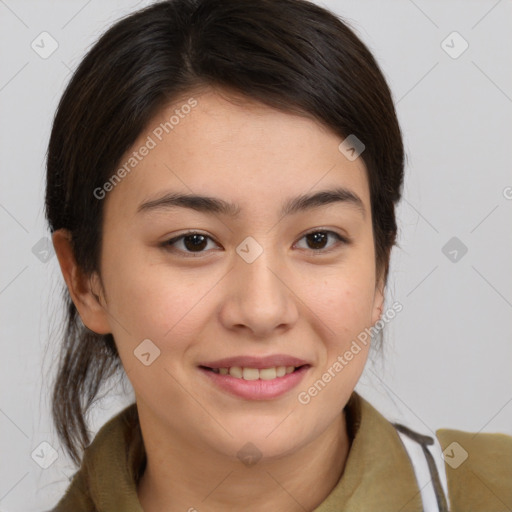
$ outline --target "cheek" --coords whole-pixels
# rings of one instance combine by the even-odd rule
[[[195,288],[189,277],[178,269],[154,263],[147,253],[121,240],[116,244],[113,236],[103,249],[102,271],[104,284],[107,295],[107,307],[114,336],[118,344],[130,344],[139,343],[146,338],[157,340],[163,340],[165,336],[193,306],[193,301],[197,302],[196,293],[192,293]]]
[[[307,303],[311,308],[334,333],[338,337],[353,334],[371,324],[375,284],[371,272],[341,270],[321,280],[321,285],[317,281],[315,286],[308,286]]]
[[[375,285],[371,259],[360,258],[356,264],[347,265],[332,272],[328,277],[320,280],[316,287],[311,287],[312,292],[308,294],[308,307],[314,312],[321,330],[317,334],[324,344],[324,351],[321,356],[319,372],[315,379],[322,378],[324,372],[330,372],[324,377],[330,381],[329,390],[323,396],[322,403],[342,403],[343,392],[355,386],[364,368],[370,347],[369,329],[372,325],[372,315],[375,289]]]
[[[137,394],[148,400],[154,399],[155,382],[159,382],[163,390],[173,386],[174,380],[170,374],[179,375],[174,371],[183,364],[184,357],[197,343],[206,313],[200,302],[201,297],[204,293],[190,293],[194,288],[176,272],[140,267],[137,272],[134,267],[130,268],[121,266],[116,269],[116,278],[111,281],[111,301],[109,312],[115,321],[111,322],[111,328],[124,369]],[[180,395],[179,384],[174,391]]]
[[[178,333],[182,324],[189,324],[188,316],[203,296],[205,283],[191,282],[175,270],[138,267],[134,266],[130,268],[118,268],[116,275],[115,282],[111,283],[109,311],[125,323],[128,330],[136,336],[151,337],[162,340]]]

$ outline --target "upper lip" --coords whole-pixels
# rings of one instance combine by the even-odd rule
[[[213,361],[199,363],[199,366],[204,366],[210,368],[221,368],[240,367],[260,369],[282,366],[293,366],[297,367],[310,364],[306,361],[299,358],[284,354],[276,354],[263,357],[249,356],[240,356],[225,358]]]

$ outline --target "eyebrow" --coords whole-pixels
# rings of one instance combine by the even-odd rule
[[[169,192],[158,198],[140,203],[137,212],[145,212],[172,209],[177,207],[186,208],[208,214],[220,214],[235,218],[239,217],[241,210],[238,205],[216,197]],[[282,217],[324,206],[340,203],[355,207],[365,219],[366,211],[363,203],[358,195],[346,188],[339,187],[334,189],[324,190],[310,194],[304,194],[287,200],[283,205],[280,213]]]

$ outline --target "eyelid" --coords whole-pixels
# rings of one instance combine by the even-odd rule
[[[320,233],[325,233],[334,235],[340,239],[343,242],[347,244],[351,243],[351,239],[345,234],[339,233],[333,229],[325,227],[319,227],[312,229],[308,230],[299,236],[298,239],[299,240],[303,239],[306,235],[322,232]],[[316,251],[319,252],[321,251]]]
[[[188,236],[195,235],[200,235],[212,241],[217,245],[219,245],[214,238],[207,234],[197,230],[190,230],[186,232],[167,240],[163,241],[161,245],[164,249],[170,252],[175,252],[185,256],[186,257],[198,257],[205,254],[208,254],[209,251],[201,251],[196,253],[192,252],[179,250],[171,246],[172,245]]]
[[[300,241],[308,235],[316,233],[325,233],[328,235],[333,235],[337,238],[338,242],[332,246],[326,249],[320,249],[316,250],[312,249],[301,249],[306,251],[314,256],[318,256],[327,255],[334,251],[338,250],[340,247],[340,245],[351,245],[351,240],[345,235],[343,235],[331,229],[325,228],[320,227],[307,231],[300,236],[294,246]]]
[[[325,233],[329,235],[333,235],[337,238],[339,243],[327,249],[320,249],[316,250],[312,249],[302,249],[308,252],[319,256],[323,254],[328,254],[337,248],[340,244],[344,245],[348,245],[352,243],[351,239],[345,235],[343,235],[331,229],[323,228],[322,227],[309,230],[299,236],[298,240],[294,244],[294,246],[301,240],[308,235],[316,233]],[[188,236],[195,235],[201,235],[219,245],[214,238],[207,234],[197,230],[190,230],[170,239],[163,241],[161,246],[165,249],[171,252],[177,252],[188,257],[198,257],[209,252],[204,250],[196,253],[187,251],[178,250],[172,247],[173,244]]]

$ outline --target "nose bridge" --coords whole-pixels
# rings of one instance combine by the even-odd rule
[[[260,237],[261,243],[252,237],[248,237],[236,248],[237,256],[234,267],[232,277],[235,281],[235,301],[230,305],[236,309],[236,318],[230,319],[237,324],[243,324],[249,327],[254,331],[266,331],[284,323],[289,323],[293,318],[293,308],[291,302],[292,295],[286,284],[286,277],[284,273],[284,264],[280,261],[278,252],[269,247],[263,246],[271,243],[272,237]]]
[[[235,264],[236,278],[241,280],[246,285],[245,291],[257,296],[261,293],[268,300],[267,294],[270,292],[276,297],[280,294],[279,289],[283,284],[276,276],[282,266],[278,259],[278,255],[271,245],[272,237],[259,237],[260,243],[253,236],[248,236],[236,249],[239,259]]]

